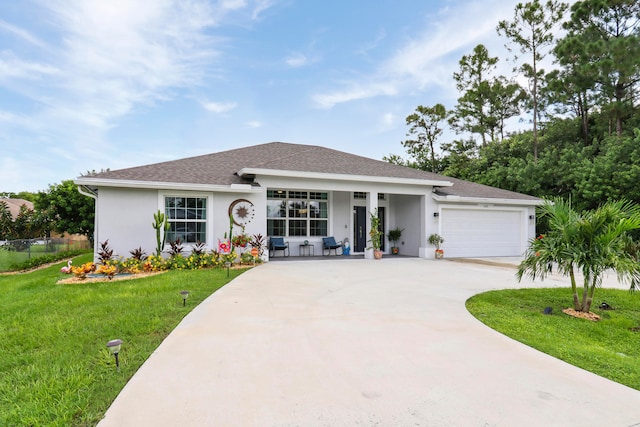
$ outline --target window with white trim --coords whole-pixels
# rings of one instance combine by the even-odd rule
[[[292,236],[311,237],[328,235],[328,192],[303,191],[267,190],[267,236]]]
[[[170,225],[170,228],[166,236],[166,241],[174,241],[179,238],[183,243],[197,243],[198,241],[206,243],[207,202],[207,197],[164,196],[164,202],[165,214]]]

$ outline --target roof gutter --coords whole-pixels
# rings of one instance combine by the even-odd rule
[[[257,187],[250,184],[211,185],[211,184],[180,183],[168,182],[146,181],[107,179],[95,179],[82,177],[75,180],[74,183],[79,186],[106,187],[112,187],[146,189],[177,190],[184,191],[213,191],[245,193],[257,193],[262,191],[261,187]]]
[[[256,175],[282,177],[317,179],[343,181],[354,181],[413,185],[428,186],[450,187],[454,183],[447,181],[422,179],[412,178],[388,177],[357,175],[327,173],[281,170],[254,168],[243,168],[236,173],[240,176],[251,176]]]
[[[79,192],[79,193],[92,198],[97,201],[97,189],[93,190],[87,186],[83,185],[78,185],[77,188]]]
[[[545,200],[539,199],[511,199],[499,198],[477,197],[467,197],[452,195],[443,196],[435,194],[432,194],[432,198],[438,202],[443,203],[458,203],[481,204],[488,204],[515,205],[537,206],[543,204]]]

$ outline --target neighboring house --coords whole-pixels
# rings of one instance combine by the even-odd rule
[[[0,198],[0,201],[6,203],[13,219],[15,221],[20,211],[22,205],[25,205],[29,210],[34,210],[34,204],[28,200],[13,198]]]
[[[167,239],[181,238],[187,249],[199,239],[213,250],[229,229],[231,212],[236,223],[244,225],[246,233],[267,236],[284,236],[289,243],[292,256],[299,255],[300,245],[305,241],[315,245],[316,256],[322,252],[321,238],[332,235],[338,240],[350,239],[351,253],[362,253],[368,245],[369,213],[378,210],[385,232],[397,226],[405,230],[399,246],[403,255],[433,258],[434,249],[426,242],[430,233],[440,233],[446,241],[443,246],[447,257],[519,256],[523,253],[529,240],[535,236],[535,206],[542,202],[538,198],[465,181],[317,146],[273,142],[265,144],[183,159],[84,176],[75,179],[80,192],[96,199],[95,243],[107,240],[118,255],[128,256],[129,251],[140,246],[148,253],[152,253],[156,245],[155,231],[152,227],[153,214],[159,210],[168,214],[171,224]],[[385,237],[384,249],[387,253],[391,247]],[[241,232],[240,226],[235,224],[234,235]]]

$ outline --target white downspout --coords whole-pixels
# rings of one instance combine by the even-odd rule
[[[87,187],[82,185],[78,185],[77,188],[79,193],[92,198],[95,200],[94,219],[94,234],[93,238],[94,242],[94,258],[97,251],[97,247],[99,239],[98,236],[98,217],[99,219],[98,212],[98,202],[97,189],[94,191]]]

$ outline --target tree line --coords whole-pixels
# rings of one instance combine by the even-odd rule
[[[543,3],[538,0],[516,5],[512,19],[498,22],[496,28],[512,57],[506,59],[514,64],[512,76],[495,75],[500,57],[493,56],[482,43],[460,59],[459,68],[452,76],[459,94],[456,105],[449,109],[440,103],[429,106],[420,105],[406,118],[407,138],[402,144],[406,151],[406,158],[395,154],[384,157],[387,161],[536,196],[570,198],[577,209],[592,209],[607,201],[625,198],[640,202],[640,190],[637,184],[640,174],[640,117],[637,101],[640,78],[640,3],[636,0],[583,0],[571,5],[552,0]],[[530,117],[530,128],[525,131],[509,131],[509,123],[523,116]],[[448,127],[455,136],[452,141],[442,141],[443,134]],[[541,64],[554,63],[553,70],[546,71]]]
[[[0,240],[29,239],[48,237],[52,231],[60,233],[77,234],[86,235],[92,242],[94,225],[94,200],[79,193],[77,187],[72,180],[66,180],[58,184],[50,185],[48,190],[36,193],[22,192],[16,194],[12,193],[5,193],[3,197],[19,198],[33,202],[34,210],[23,204],[15,218],[11,215],[7,203],[0,200]]]

